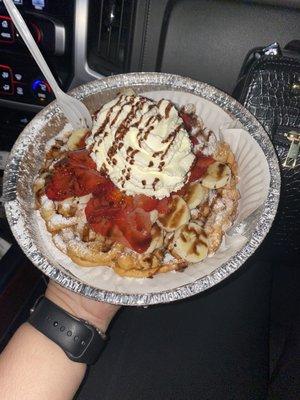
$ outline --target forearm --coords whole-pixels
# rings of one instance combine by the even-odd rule
[[[27,323],[19,328],[0,356],[0,400],[7,400],[67,400],[73,398],[84,376],[87,365],[71,361],[60,347],[32,326]],[[67,290],[50,281],[46,291],[45,296],[68,313],[93,325],[103,332],[107,330],[110,322],[118,310],[118,306],[91,300]]]
[[[72,399],[78,388],[84,376],[86,369],[86,364],[76,363],[68,358],[60,347],[30,325],[25,323],[17,331],[3,352],[0,357],[0,400],[41,400],[65,400]]]

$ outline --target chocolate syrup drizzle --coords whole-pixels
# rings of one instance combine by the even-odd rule
[[[107,151],[106,164],[117,166],[117,160],[114,156],[124,145],[124,139],[130,128],[134,127],[138,129],[137,140],[139,148],[142,148],[142,143],[147,140],[148,136],[155,127],[163,118],[163,116],[159,114],[151,116],[147,121],[143,129],[139,127],[144,117],[144,113],[135,124],[130,124],[136,115],[137,111],[142,110],[148,99],[142,97],[136,102],[136,96],[120,95],[118,101],[109,109],[103,122],[93,135],[94,140],[99,138],[95,146],[99,146],[107,135],[116,122],[126,106],[131,106],[129,111],[121,123],[116,131],[113,143]],[[160,173],[165,165],[164,159],[173,143],[179,130],[184,127],[182,123],[163,140],[162,144],[168,143],[167,149],[152,153],[152,157],[161,159],[157,167]],[[118,180],[123,188],[126,181],[130,179],[131,175],[131,167],[134,163],[135,155],[140,151],[129,146],[126,152],[126,162],[130,165],[122,170],[122,177]],[[168,118],[173,105],[169,102],[164,112],[164,117]],[[163,100],[160,100],[157,104],[153,103],[148,106],[147,111],[155,107],[159,108]],[[160,179],[156,177],[151,184],[154,191]],[[104,162],[100,170],[107,172]],[[119,106],[120,108],[114,116],[110,121],[112,115]],[[153,167],[154,162],[150,160],[148,167]],[[146,186],[146,180],[142,181],[143,186]],[[124,104],[120,105],[125,100]]]

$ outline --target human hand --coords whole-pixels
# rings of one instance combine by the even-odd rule
[[[121,306],[118,306],[89,299],[83,296],[66,289],[55,283],[54,281],[50,280],[46,291],[45,296],[50,300],[71,314],[79,318],[87,321],[91,324],[98,328],[104,333],[107,329],[109,324]]]

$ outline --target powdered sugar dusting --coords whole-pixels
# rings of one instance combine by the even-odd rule
[[[41,200],[40,198],[42,208],[46,210],[46,211],[50,211],[54,210],[55,206],[54,207],[54,202],[52,200],[48,199],[49,198],[45,195],[41,196]]]
[[[64,126],[54,137],[47,141],[45,149],[47,151],[49,151],[53,145],[55,145],[56,140],[61,140],[65,142],[67,142],[67,139],[71,132],[74,130],[72,126],[68,121]],[[64,149],[65,145],[61,148]]]
[[[61,229],[63,227],[69,227],[76,224],[77,223],[77,219],[76,217],[66,218],[59,214],[54,214],[50,219],[48,222],[48,227],[53,230],[57,229]]]
[[[163,261],[165,263],[170,263],[176,260],[169,252],[166,252],[164,256]]]
[[[73,239],[74,237],[74,233],[72,229],[70,228],[66,228],[62,230],[61,234],[63,238],[65,241],[69,241]]]
[[[67,246],[60,234],[53,235],[53,239],[52,237],[54,243],[58,248],[58,249],[64,253],[68,252],[67,251]]]
[[[194,151],[196,152],[201,151],[204,155],[209,156],[214,154],[217,148],[217,139],[214,133],[208,129],[204,129],[198,134],[196,136],[198,140],[199,144],[195,145],[194,147]]]

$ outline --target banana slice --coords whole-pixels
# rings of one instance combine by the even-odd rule
[[[170,245],[171,250],[173,254],[190,263],[194,263],[198,262],[202,260],[208,255],[207,236],[200,226],[198,224],[191,222],[175,232],[173,240]]]
[[[77,149],[80,141],[88,131],[88,129],[84,128],[72,132],[72,133],[67,142],[67,145],[68,149],[72,151]]]
[[[209,190],[208,189],[197,182],[195,182],[190,185],[186,194],[184,197],[184,199],[188,205],[190,209],[194,209],[195,208],[200,204],[201,204],[207,199]]]
[[[160,215],[157,222],[165,231],[170,232],[174,231],[187,223],[190,219],[190,213],[189,208],[186,202],[182,198],[178,196],[174,196],[172,202],[169,212],[165,215]]]
[[[224,186],[229,182],[231,175],[231,171],[228,165],[219,162],[215,162],[209,166],[205,175],[201,180],[200,183],[205,187],[209,189],[216,189],[220,188]]]
[[[155,249],[157,249],[163,246],[163,243],[164,237],[162,229],[156,224],[155,223],[152,227],[151,232],[152,240],[147,250],[146,251],[147,255],[149,253],[153,253]]]

